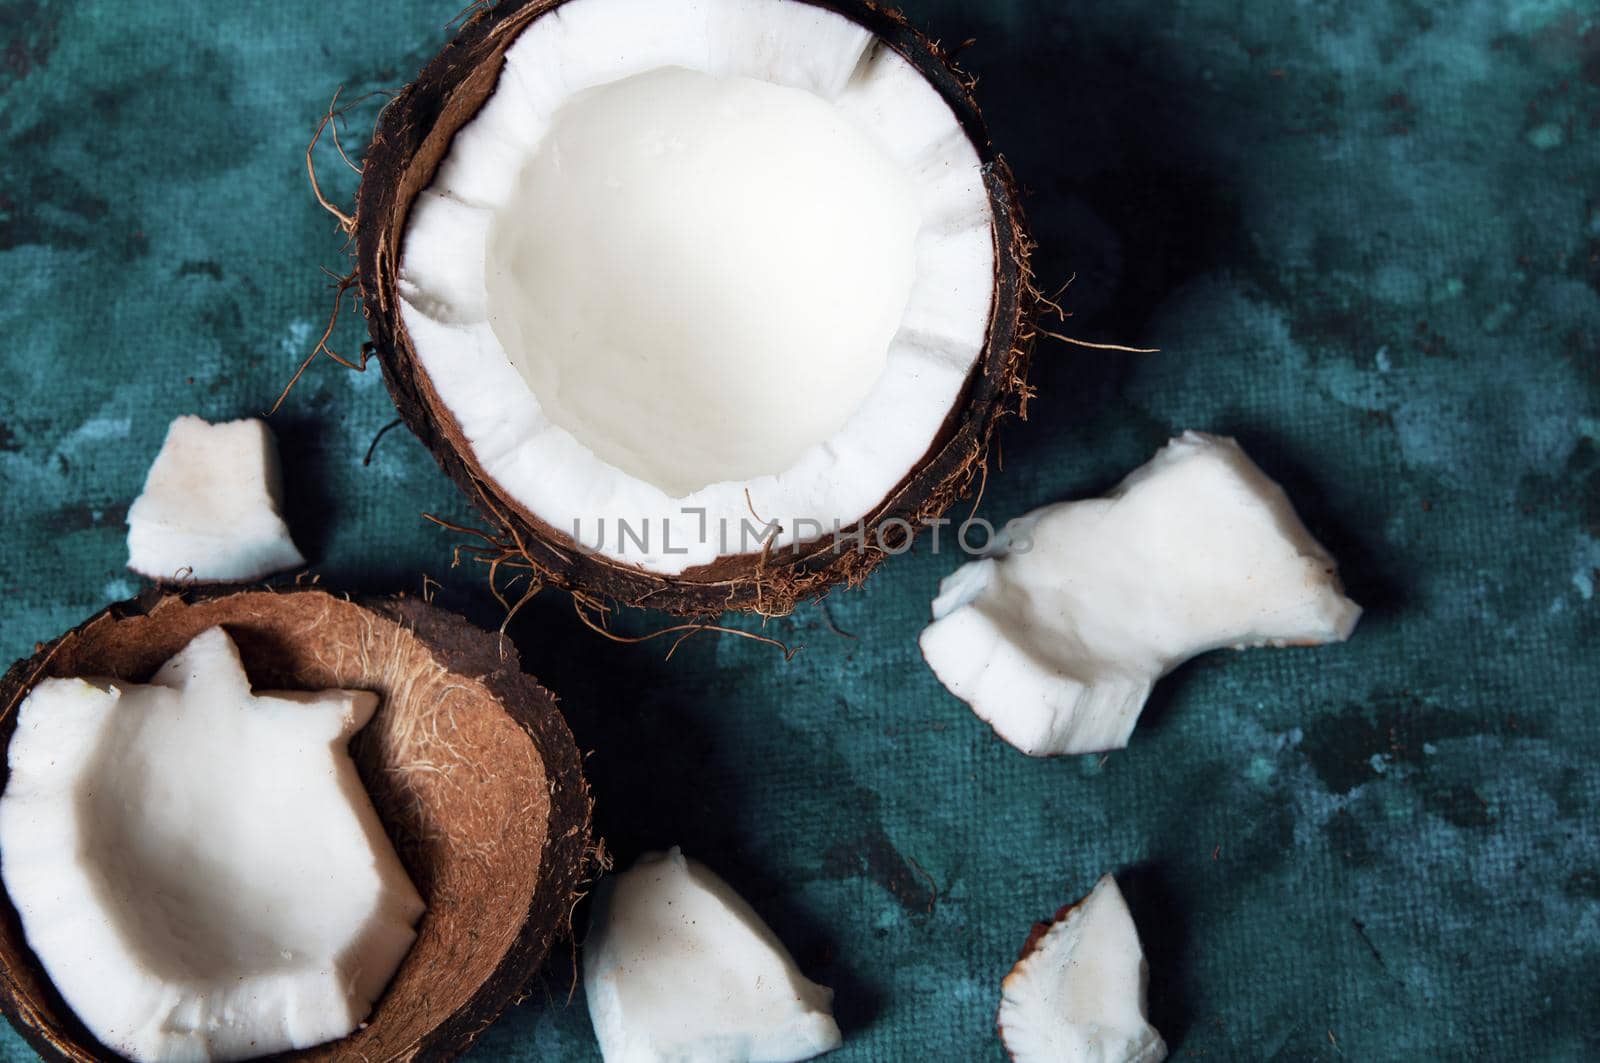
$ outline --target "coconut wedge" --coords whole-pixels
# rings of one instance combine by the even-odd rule
[[[263,421],[252,419],[212,424],[192,415],[174,419],[161,449],[150,470],[143,490],[128,511],[129,569],[158,582],[197,583],[251,582],[281,571],[305,566],[281,515],[282,499],[281,473],[275,437]]]
[[[577,750],[552,696],[519,670],[514,651],[459,618],[412,598],[355,602],[312,588],[274,592],[215,593],[197,590],[115,605],[11,668],[0,682],[0,743],[11,749],[23,699],[51,677],[98,676],[123,683],[143,683],[200,635],[221,627],[233,641],[254,689],[365,691],[377,696],[377,711],[349,746],[357,774],[410,880],[427,905],[411,948],[362,1027],[344,1038],[275,1059],[368,1061],[453,1058],[516,996],[557,938],[566,933],[572,904],[588,865],[590,801]],[[83,1062],[112,1058],[63,1000],[31,949],[9,893],[0,898],[0,1008],[45,1059]],[[32,857],[6,854],[5,881],[29,872]]]
[[[1334,560],[1303,526],[1282,489],[1265,475],[1232,439],[1189,432],[1169,444],[1104,499],[1051,505],[1014,522],[993,556],[968,563],[945,580],[933,605],[934,622],[920,635],[921,651],[940,681],[1011,744],[1032,756],[1099,752],[1125,747],[1154,682],[1186,660],[1215,648],[1320,644],[1348,639],[1362,610],[1342,593]]]
[[[1167,1055],[1166,1043],[1146,1019],[1148,969],[1132,917],[1112,876],[1106,874],[1085,899],[1061,911],[1051,924],[1036,926],[1019,960],[1003,982],[997,1025],[1006,1050],[1017,1063],[1160,1063]]]
[[[973,484],[998,417],[1022,409],[1033,303],[1026,234],[1009,171],[990,147],[967,79],[898,15],[852,0],[522,0],[480,13],[384,112],[366,162],[353,226],[369,327],[399,412],[488,519],[494,552],[577,594],[695,615],[742,608],[776,615],[840,582],[855,583]]]
[[[594,1028],[606,1063],[716,1063],[749,1060],[783,1063],[808,1059],[840,1046],[840,1031],[831,1014],[831,991],[805,979],[784,947],[752,908],[719,877],[675,848],[664,854],[646,854],[629,870],[605,880],[597,892],[584,952],[584,984]]]

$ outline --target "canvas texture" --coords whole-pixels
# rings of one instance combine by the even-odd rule
[[[1583,0],[1496,0],[1300,3],[905,0],[912,21],[963,52],[995,138],[1025,187],[1040,282],[1072,314],[1052,331],[1161,351],[1139,356],[1041,343],[1029,420],[1007,423],[979,512],[998,522],[1050,501],[1099,494],[1185,428],[1233,435],[1287,490],[1368,613],[1346,646],[1211,654],[1163,682],[1125,752],[1036,762],[1007,747],[935,681],[916,649],[933,593],[961,558],[921,545],[868,580],[786,620],[732,622],[803,648],[795,659],[731,635],[623,647],[594,636],[559,594],[541,595],[510,626],[527,667],[559,694],[588,760],[600,829],[618,860],[678,844],[732,882],[774,927],[810,977],[836,989],[845,1060],[998,1060],[998,987],[1031,927],[1115,871],[1146,941],[1152,1019],[1180,1059],[1593,1059],[1600,1055],[1600,439],[1600,9]],[[348,99],[406,83],[447,38],[455,4],[8,2],[0,4],[0,389],[0,654],[9,662],[141,585],[125,568],[125,515],[172,417],[261,415],[322,332],[346,258],[341,235],[307,188],[303,151],[336,88]],[[494,626],[501,616],[479,567],[450,568],[452,536],[421,517],[474,518],[425,450],[394,420],[376,365],[361,375],[321,361],[271,421],[282,443],[291,528],[326,585],[357,592],[417,591],[432,576],[443,604]],[[482,1036],[471,1058],[509,1061],[597,1059],[583,999],[561,950],[527,999]],[[356,176],[328,150],[316,158],[331,196],[348,202]],[[344,142],[357,160],[376,102],[351,113]],[[332,341],[353,356],[365,336],[348,312]],[[0,1061],[32,1058],[7,1029]],[[621,632],[662,625],[647,615],[619,619]]]

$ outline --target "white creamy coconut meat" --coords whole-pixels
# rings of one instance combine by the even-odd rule
[[[129,568],[152,579],[205,582],[249,581],[305,564],[280,514],[282,499],[281,474],[275,438],[265,423],[254,418],[212,425],[193,415],[173,420],[162,448],[148,474],[144,489],[128,510]]]
[[[804,978],[783,946],[749,905],[713,872],[675,849],[641,857],[629,871],[607,878],[598,891],[584,948],[584,985],[593,1024],[606,1063],[786,1063],[808,1059],[840,1046],[840,1033],[831,1013],[831,991]]]
[[[1064,912],[1036,938],[1003,982],[998,1024],[1003,1043],[1016,1063],[1159,1063],[1168,1055],[1165,1043],[1146,1018],[1148,969],[1133,919],[1112,876],[1106,874],[1087,897]]]
[[[83,679],[45,679],[23,701],[9,752],[10,776],[0,803],[0,871],[31,948],[64,1000],[103,1045],[133,1060],[234,1060],[314,1045],[348,1034],[363,1020],[412,945],[423,904],[386,837],[345,746],[375,712],[376,695],[352,691],[252,694],[233,642],[221,628],[199,635],[146,685]]]
[[[908,62],[852,20],[800,0],[571,0],[532,22],[508,50],[496,91],[460,134],[409,218],[400,271],[404,321],[420,362],[487,474],[539,520],[625,562],[667,575],[762,546],[737,534],[754,507],[784,528],[776,546],[858,521],[891,492],[934,443],[986,341],[994,286],[993,218],[979,157],[944,99]],[[653,528],[648,549],[597,535],[600,518]]]
[[[965,701],[1007,741],[1031,755],[1101,752],[1125,746],[1154,682],[1184,661],[1215,648],[1338,642],[1350,636],[1362,610],[1341,592],[1333,559],[1302,525],[1283,490],[1260,470],[1231,439],[1190,432],[1173,441],[1105,498],[1048,506],[1014,523],[994,556],[968,563],[944,581],[920,645],[941,683]]]

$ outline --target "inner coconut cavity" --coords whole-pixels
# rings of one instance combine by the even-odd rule
[[[781,527],[775,546],[816,538],[859,521],[896,488],[934,443],[986,341],[994,286],[993,220],[979,155],[941,95],[903,58],[850,19],[797,0],[572,0],[530,23],[508,50],[497,88],[454,144],[410,215],[399,276],[404,320],[418,359],[485,473],[535,517],[605,555],[669,575],[764,546],[751,511]]]

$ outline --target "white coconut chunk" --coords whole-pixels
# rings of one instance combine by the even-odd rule
[[[128,510],[129,569],[152,579],[209,582],[249,581],[305,565],[281,515],[281,475],[275,439],[265,423],[254,418],[212,425],[195,416],[181,416],[172,422],[162,448],[148,474],[144,489]]]
[[[852,20],[804,0],[572,0],[531,21],[509,48],[495,93],[459,134],[407,225],[400,266],[403,315],[418,361],[478,461],[503,492],[539,520],[616,560],[668,576],[764,545],[739,536],[753,502],[782,529],[771,545],[780,549],[815,528],[851,527],[891,493],[938,437],[986,343],[994,295],[994,225],[983,164],[948,103],[905,59]],[[895,353],[905,334],[923,336],[951,367],[910,388],[891,379],[909,364]],[[619,540],[618,521],[652,529],[648,547]]]
[[[31,948],[62,997],[101,1044],[133,1060],[233,1060],[314,1045],[346,1035],[363,1020],[411,947],[423,904],[385,834],[346,747],[377,709],[377,696],[360,690],[253,694],[232,640],[217,627],[200,635],[163,666],[149,685],[90,679],[49,679],[37,684],[22,704],[9,750],[10,776],[0,803],[0,871]]]
[[[1106,874],[1085,899],[1062,913],[1031,945],[1003,982],[997,1025],[1006,1048],[1016,1063],[1158,1063],[1167,1057],[1166,1044],[1147,1019],[1146,1004],[1148,969],[1132,917],[1112,876]]]
[[[1333,559],[1300,522],[1283,490],[1263,473],[1231,439],[1190,432],[1173,441],[1105,498],[1047,506],[1014,523],[1009,543],[1000,543],[995,555],[969,563],[945,580],[933,607],[934,622],[920,636],[924,656],[942,683],[1019,750],[1035,756],[1106,751],[1125,746],[1154,681],[1193,656],[1218,648],[1325,643],[1348,639],[1362,610],[1342,593]]]
[[[838,1047],[842,1037],[831,1013],[831,991],[804,978],[783,946],[754,910],[719,877],[675,847],[667,853],[642,856],[629,871],[607,879],[597,892],[590,929],[583,948],[584,984],[592,1022],[606,1063],[737,1063],[744,1060],[783,1063],[808,1059]]]

